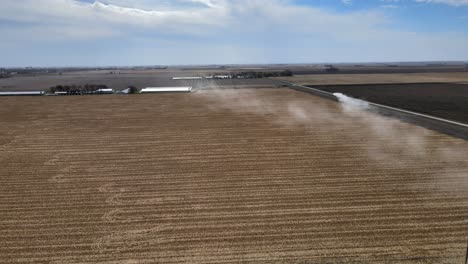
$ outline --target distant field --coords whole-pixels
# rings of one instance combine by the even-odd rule
[[[288,89],[203,90],[197,93],[122,96],[32,97],[0,97],[0,259],[0,263],[103,263],[107,264],[136,263],[311,263],[463,263],[465,253],[467,224],[462,221],[468,217],[468,142],[394,120],[342,107],[338,103]]]
[[[422,66],[418,67],[407,67],[399,66],[401,67],[378,66],[357,67],[349,66],[345,66],[335,65],[339,70],[338,74],[396,74],[407,73],[405,74],[414,73],[448,73],[463,72],[467,72],[466,66],[442,67],[426,67]],[[315,68],[306,67],[304,68],[297,68],[293,69],[294,75],[323,74],[324,69],[323,67]]]
[[[456,121],[462,122],[468,125],[468,84],[441,84],[389,84],[367,85],[311,86],[331,93],[339,92],[357,98],[376,103],[395,107]]]
[[[67,85],[104,84],[117,90],[121,90],[131,86],[135,86],[139,88],[154,86],[192,86],[195,88],[225,86],[244,86],[248,85],[257,86],[273,86],[278,85],[277,80],[284,80],[298,84],[307,85],[348,84],[381,83],[410,83],[433,82],[447,82],[468,83],[468,72],[447,72],[425,73],[395,73],[373,74],[318,74],[324,69],[315,67],[316,74],[302,75],[296,75],[292,77],[282,77],[267,79],[219,80],[213,81],[172,80],[172,77],[201,76],[208,76],[215,74],[244,71],[275,71],[290,68],[294,71],[299,71],[311,68],[295,66],[281,68],[272,66],[268,67],[262,68],[238,68],[216,69],[189,69],[171,68],[167,69],[147,70],[85,71],[75,72],[67,72],[62,75],[52,74],[26,75],[0,79],[0,91],[46,90],[52,86],[61,85]],[[354,72],[362,69],[357,67]]]
[[[442,73],[400,73],[378,74],[325,74],[303,75],[298,75],[291,77],[284,77],[274,78],[302,85],[322,85],[337,84],[335,85],[344,84],[366,84],[389,83],[412,83],[435,82],[464,83],[468,83],[468,72],[454,72]]]
[[[184,71],[180,70],[176,71],[153,70],[151,71],[121,71],[121,73],[110,74],[109,71],[94,71],[65,73],[62,75],[51,74],[47,75],[27,76],[18,76],[4,79],[0,79],[0,91],[11,91],[46,90],[53,86],[60,85],[104,84],[114,89],[119,90],[125,89],[129,86],[135,86],[138,88],[157,86],[192,86],[196,88],[223,86],[253,85],[254,86],[276,85],[275,80],[263,79],[252,79],[197,81],[191,80],[172,80],[172,77],[189,76],[208,76],[217,71]]]

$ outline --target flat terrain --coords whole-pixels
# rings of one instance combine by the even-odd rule
[[[354,108],[288,89],[201,91],[197,93],[123,96],[34,97],[0,97],[0,259],[0,263],[318,263],[462,263],[465,254],[468,205],[467,179],[468,169],[468,142],[393,120],[362,112]]]
[[[129,86],[134,86],[140,89],[147,87],[184,86],[192,86],[196,88],[227,86],[273,86],[277,84],[275,81],[267,79],[247,79],[225,80],[172,80],[172,77],[207,76],[221,72],[216,70],[206,71],[161,70],[154,70],[150,71],[120,71],[113,71],[113,75],[108,71],[96,71],[68,72],[61,75],[53,74],[46,74],[31,76],[19,76],[8,78],[0,79],[0,91],[25,91],[38,90],[47,91],[51,86],[62,85],[72,85],[99,84],[104,84],[116,90],[121,90],[125,89]]]
[[[357,98],[363,99],[367,101],[431,115],[468,124],[468,84],[440,84],[389,84],[367,85],[316,86],[312,86],[318,89],[333,93],[338,92]]]
[[[302,75],[298,75],[290,77],[279,77],[275,79],[283,80],[301,85],[328,85],[335,84],[333,85],[350,84],[373,84],[396,83],[432,83],[436,82],[451,83],[468,83],[468,72],[437,72],[433,73],[396,73],[374,74],[322,74]]]
[[[224,69],[214,68],[210,69],[190,68],[185,69],[181,68],[156,69],[148,70],[132,70],[128,69],[116,70],[94,70],[71,72],[65,72],[61,75],[57,74],[40,74],[18,75],[8,78],[0,78],[0,91],[15,91],[46,90],[53,86],[62,85],[104,84],[116,90],[122,90],[130,86],[141,88],[157,86],[191,86],[195,88],[214,87],[258,86],[265,87],[278,85],[277,80],[284,80],[298,84],[305,85],[352,84],[400,83],[444,82],[455,83],[468,83],[468,72],[463,72],[459,69],[455,72],[430,72],[425,68],[418,69],[418,73],[405,73],[404,69],[395,69],[382,66],[376,67],[363,67],[341,66],[348,74],[341,73],[337,74],[324,74],[324,66],[264,65],[256,67],[229,67]],[[208,80],[201,81],[195,80],[172,80],[172,77],[187,77],[191,76],[202,77],[233,72],[254,71],[264,72],[285,70],[290,68],[296,75],[292,77],[282,77],[267,79]],[[314,74],[303,74],[310,71]]]

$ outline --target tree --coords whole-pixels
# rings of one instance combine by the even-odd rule
[[[137,94],[138,93],[138,89],[134,86],[130,86],[128,87],[129,91],[128,93],[131,94]]]
[[[340,70],[332,65],[329,65],[325,71],[330,73],[337,72]]]
[[[282,76],[293,76],[293,75],[292,71],[288,69],[289,70],[286,70],[282,72]]]

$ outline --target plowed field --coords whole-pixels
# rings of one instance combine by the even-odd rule
[[[351,74],[325,74],[297,75],[290,77],[284,77],[272,78],[275,79],[284,80],[293,83],[303,85],[338,85],[361,84],[375,84],[420,83],[468,83],[468,72],[436,72],[426,73],[420,72],[422,73],[399,73]]]
[[[400,122],[375,116],[306,94],[286,89],[246,90],[242,89],[178,94],[119,96],[35,97],[0,97],[0,263],[306,263],[461,263],[464,259],[468,211],[467,177],[468,173],[468,142]]]
[[[371,102],[399,108],[425,114],[460,122],[468,124],[468,84],[462,84],[422,83],[420,84],[384,84],[352,85],[342,85],[334,86],[334,85],[314,87],[318,89],[333,93],[341,93]]]

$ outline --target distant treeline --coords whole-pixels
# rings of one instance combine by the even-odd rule
[[[12,75],[24,75],[45,74],[56,73],[60,73],[64,70],[53,68],[7,68],[9,69],[4,68],[0,68],[0,72],[3,74]]]
[[[293,72],[289,70],[285,70],[283,71],[261,72],[250,71],[248,72],[242,72],[231,75],[234,77],[232,78],[261,78],[276,77],[289,76],[293,76]]]
[[[142,70],[163,69],[167,69],[167,66],[142,66],[140,67],[98,67],[94,68],[88,67],[69,67],[59,68],[55,67],[45,68],[27,67],[9,68],[4,68],[0,67],[0,74],[13,75],[24,75],[47,74],[57,74],[61,75],[61,74],[69,72],[86,71],[111,71],[134,70]]]
[[[0,78],[6,78],[10,77],[9,74],[9,72],[4,68],[0,68]]]
[[[106,89],[110,88],[106,85],[102,84],[88,84],[84,85],[59,85],[48,88],[50,93],[61,92],[65,92],[68,94],[72,95],[91,94],[99,93],[98,89],[99,90],[102,89]],[[134,86],[128,86],[128,88],[119,92],[126,94],[135,94],[139,93],[139,89]]]
[[[328,73],[334,73],[339,71],[339,69],[333,65],[331,64],[326,64],[324,65],[325,67],[324,71]]]
[[[103,84],[95,85],[97,84],[87,84],[83,86],[79,85],[59,85],[48,88],[51,93],[59,92],[78,93],[85,93],[94,92],[100,89],[104,89],[108,88],[108,86]]]

